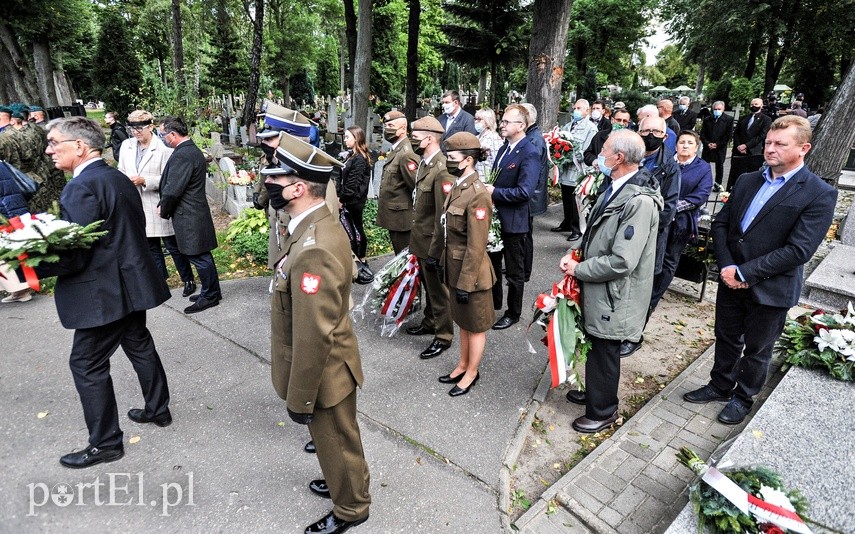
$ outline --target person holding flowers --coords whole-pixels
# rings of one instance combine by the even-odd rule
[[[0,216],[7,220],[24,214],[28,212],[26,200],[20,191],[13,176],[5,165],[0,165]],[[0,289],[10,294],[2,299],[2,303],[26,302],[32,299],[32,291],[28,284],[19,280],[17,274],[4,263],[0,261]]]
[[[459,132],[449,137],[445,142],[448,172],[457,179],[445,201],[443,219],[446,237],[443,261],[450,298],[451,319],[460,327],[461,350],[459,362],[449,374],[439,377],[440,383],[456,385],[448,392],[453,397],[466,394],[480,377],[478,368],[484,353],[486,342],[486,333],[493,325],[495,319],[491,288],[497,280],[487,253],[487,242],[492,214],[492,200],[485,185],[480,180],[475,165],[487,156],[477,137],[467,132]]]
[[[590,338],[592,345],[586,361],[585,415],[574,420],[572,427],[579,432],[595,433],[614,423],[618,417],[618,388],[620,376],[620,348],[622,340],[639,340],[645,321],[652,287],[659,211],[664,204],[658,186],[647,170],[638,168],[645,151],[643,140],[636,132],[621,130],[611,134],[598,157],[599,170],[612,181],[594,206],[581,247],[583,261],[577,262],[571,251],[560,260],[559,267],[565,275],[575,276],[581,285],[583,313],[586,333]]]

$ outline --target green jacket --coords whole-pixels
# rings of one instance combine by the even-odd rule
[[[582,247],[583,261],[576,268],[575,275],[581,283],[583,313],[586,333],[605,339],[639,341],[643,330],[652,290],[659,212],[664,204],[656,181],[646,169],[640,169],[612,198],[603,211],[589,222]],[[597,214],[605,195],[601,195],[591,213]]]

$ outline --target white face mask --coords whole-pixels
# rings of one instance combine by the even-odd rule
[[[454,110],[454,105],[453,103],[449,103],[445,104],[445,102],[442,106],[443,112],[448,115],[452,114]]]
[[[599,110],[593,110],[591,113],[591,119],[595,121],[601,120],[602,116],[602,112]]]
[[[480,122],[475,122],[475,126],[476,132],[481,133],[484,129],[484,127],[482,123]]]

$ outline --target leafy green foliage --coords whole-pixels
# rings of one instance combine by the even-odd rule
[[[248,208],[242,212],[238,218],[230,224],[224,240],[233,247],[236,254],[250,257],[251,261],[261,264],[267,262],[269,237],[269,223],[266,213],[262,210]]]
[[[96,44],[95,55],[92,70],[92,75],[96,97],[103,101],[107,110],[117,112],[121,121],[139,104],[140,79],[141,66],[134,51],[127,53],[117,50],[116,43],[127,43],[131,40],[126,21],[116,10],[107,8],[102,13]]]
[[[212,74],[210,80],[213,86],[233,96],[246,85],[249,75],[247,60],[249,54],[246,46],[239,38],[233,22],[233,17],[229,12],[228,0],[217,0],[216,7],[216,23],[210,40],[213,51],[213,63],[216,69]]]
[[[376,200],[371,199],[366,202],[365,208],[363,214],[365,234],[366,234],[368,241],[367,255],[370,257],[386,254],[392,251],[391,241],[387,230],[376,225],[376,219],[378,207]]]
[[[55,263],[59,261],[61,252],[77,249],[87,249],[92,247],[100,238],[108,233],[107,231],[97,231],[103,222],[99,220],[82,227],[78,224],[72,223],[67,226],[58,228],[47,234],[43,233],[38,226],[31,227],[41,238],[30,238],[23,241],[3,241],[11,248],[0,248],[0,261],[4,262],[10,270],[15,270],[21,265],[36,267],[43,263]],[[6,225],[7,221],[0,215],[0,225]],[[22,255],[26,255],[25,259],[20,259]]]
[[[814,315],[809,312],[794,319],[787,319],[782,334],[775,346],[775,352],[784,356],[786,362],[800,367],[825,369],[832,377],[844,381],[855,381],[855,361],[848,360],[845,356],[827,347],[820,351],[815,339],[823,329],[848,329],[848,326],[839,321],[832,314],[824,314],[819,317],[823,324],[817,324],[813,319]]]

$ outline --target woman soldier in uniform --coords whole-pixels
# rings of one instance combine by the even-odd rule
[[[486,331],[490,329],[495,321],[491,289],[497,279],[487,254],[487,243],[492,214],[492,201],[476,170],[476,163],[486,158],[476,135],[461,131],[449,137],[445,142],[448,172],[457,178],[455,183],[445,202],[443,215],[446,233],[444,264],[449,292],[455,296],[450,299],[452,319],[460,327],[461,349],[460,361],[452,372],[438,378],[441,383],[456,385],[448,392],[453,397],[466,394],[479,378],[478,368],[484,352],[486,343]]]

